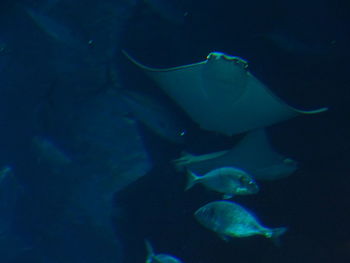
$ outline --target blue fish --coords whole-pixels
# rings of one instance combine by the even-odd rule
[[[202,176],[199,176],[189,170],[188,171],[188,183],[186,187],[186,190],[190,188],[195,184],[200,183],[207,187],[207,188],[224,194],[224,199],[228,199],[233,197],[235,195],[243,195],[256,194],[259,190],[258,186],[251,175],[248,174],[244,171],[234,167],[222,167],[213,170],[209,172]]]

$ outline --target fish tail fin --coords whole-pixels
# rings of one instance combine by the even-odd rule
[[[287,228],[285,227],[281,227],[279,228],[275,228],[270,231],[270,237],[275,245],[278,247],[282,246],[281,245],[280,237],[287,231]]]
[[[150,242],[146,239],[144,240],[145,244],[147,253],[146,263],[151,263],[152,261],[153,256],[154,258],[154,251],[152,246]]]
[[[191,188],[197,183],[200,178],[200,177],[196,175],[196,174],[189,170],[187,170],[188,179],[187,182],[185,189],[185,191],[189,190]]]

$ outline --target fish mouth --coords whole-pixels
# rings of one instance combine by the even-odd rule
[[[247,190],[250,194],[254,194],[258,193],[260,189],[259,188],[259,187],[255,181],[256,180],[250,180],[245,186]]]
[[[258,193],[260,189],[259,189],[258,185],[254,184],[253,185],[249,185],[251,186],[247,188],[249,189],[246,189],[251,193],[249,194],[254,194]]]

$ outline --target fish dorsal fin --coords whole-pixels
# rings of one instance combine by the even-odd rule
[[[152,263],[153,259],[155,255],[154,250],[150,242],[146,239],[144,240],[145,244],[147,253],[146,262],[147,263]]]

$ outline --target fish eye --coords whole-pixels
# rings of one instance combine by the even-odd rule
[[[250,186],[255,185],[255,181],[251,179],[244,176],[241,176],[239,180],[242,185],[248,185]]]
[[[186,133],[186,131],[184,130],[179,133],[180,136],[184,136]]]
[[[242,183],[242,184],[246,182],[246,178],[243,176],[242,175],[239,179],[240,183]]]

